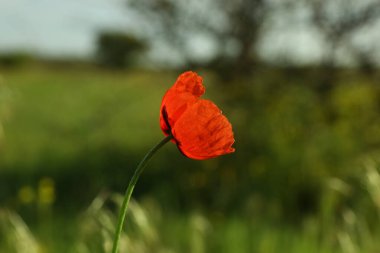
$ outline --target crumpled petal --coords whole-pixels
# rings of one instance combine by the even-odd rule
[[[160,125],[162,130],[166,135],[170,135],[171,130],[174,126],[183,113],[187,110],[187,108],[196,102],[197,98],[193,95],[189,93],[182,92],[178,93],[174,90],[169,90],[165,95],[161,108]]]
[[[187,71],[180,75],[177,80],[173,87],[177,92],[188,92],[192,94],[197,97],[199,97],[205,93],[205,89],[202,83],[203,83],[203,79],[199,75],[194,72],[190,71]]]
[[[227,119],[216,105],[210,101],[201,99],[195,103],[184,112],[172,130],[172,133],[181,152],[190,158],[201,160],[207,159],[234,152],[235,150],[232,146],[234,142],[234,138],[231,125]]]
[[[185,110],[191,105],[196,102],[199,97],[206,91],[202,83],[202,78],[195,73],[190,71],[187,71],[179,76],[177,80],[173,86],[167,91],[163,98],[160,111],[160,125],[163,132],[167,135],[169,135],[172,128]]]
[[[166,93],[163,98],[160,111],[160,126],[165,135],[173,134],[173,141],[184,155],[190,158],[200,160],[207,159],[234,152],[235,150],[232,146],[234,142],[234,137],[231,124],[216,105],[210,101],[201,99],[200,96],[204,94],[205,89],[202,83],[202,78],[193,72],[189,71],[180,75],[175,83]]]

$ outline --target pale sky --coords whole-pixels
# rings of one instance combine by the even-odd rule
[[[44,55],[66,55],[64,54],[85,56],[92,53],[96,32],[101,29],[112,28],[127,30],[131,25],[133,19],[125,6],[125,0],[20,0],[0,0],[0,49],[3,50],[23,49],[37,52]]]

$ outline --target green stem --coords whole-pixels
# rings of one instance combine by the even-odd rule
[[[137,182],[139,177],[146,166],[147,163],[156,152],[165,144],[173,138],[173,136],[169,135],[160,142],[149,151],[141,161],[137,167],[130,181],[124,197],[124,198],[119,215],[117,228],[113,244],[112,253],[117,253],[119,244],[120,237],[124,224],[128,206],[128,204],[134,188]]]

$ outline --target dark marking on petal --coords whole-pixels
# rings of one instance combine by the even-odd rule
[[[165,123],[168,130],[164,132],[167,134],[171,134],[171,127],[169,123],[168,115],[167,113],[166,106],[164,106],[162,110],[162,115]]]

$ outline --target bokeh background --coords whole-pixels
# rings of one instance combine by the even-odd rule
[[[110,252],[120,199],[138,162],[151,147],[163,138],[158,122],[161,98],[183,70],[195,70],[202,76],[207,90],[206,98],[213,100],[232,122],[236,141],[234,154],[205,161],[195,161],[182,156],[173,143],[166,145],[152,160],[140,179],[134,193],[121,246],[122,252],[208,253],[335,252],[380,252],[380,176],[379,172],[380,136],[380,2],[376,0],[191,0],[187,1],[167,0],[0,0],[0,252],[44,253],[49,252]]]

